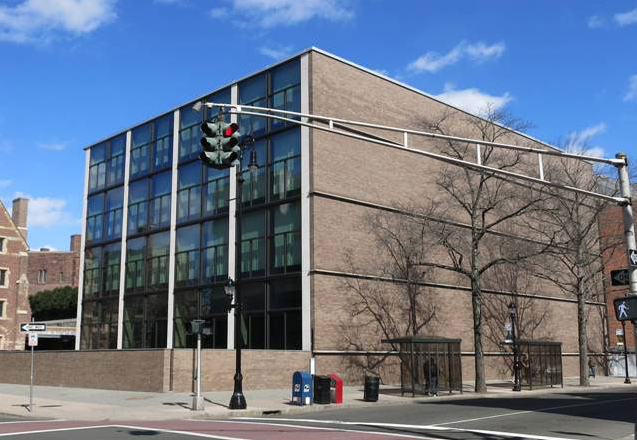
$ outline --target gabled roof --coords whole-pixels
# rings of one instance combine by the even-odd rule
[[[26,248],[27,251],[29,251],[29,247],[27,242],[22,232],[15,223],[12,218],[7,209],[3,203],[1,199],[0,201],[0,215],[4,215],[9,221],[11,225],[16,231],[21,239]]]

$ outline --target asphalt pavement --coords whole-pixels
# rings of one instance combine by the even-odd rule
[[[404,397],[389,387],[383,388],[378,402],[363,402],[361,387],[346,387],[343,405],[317,405],[302,407],[289,405],[289,390],[246,391],[249,409],[245,411],[231,411],[226,407],[231,393],[206,393],[206,412],[193,412],[189,407],[192,396],[174,394],[119,392],[46,387],[36,387],[36,407],[31,415],[24,406],[27,387],[0,384],[0,437],[8,439],[35,440],[39,439],[100,440],[130,439],[142,436],[175,440],[198,437],[227,440],[297,440],[359,439],[394,440],[409,438],[449,440],[499,440],[518,439],[551,440],[578,439],[631,440],[637,405],[637,386],[625,385],[615,378],[597,378],[591,388],[575,387],[572,382],[563,388],[546,389],[513,393],[506,384],[492,385],[487,395],[475,395],[467,384],[467,393],[416,398]]]

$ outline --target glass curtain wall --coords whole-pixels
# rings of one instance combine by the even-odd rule
[[[240,131],[254,135],[259,167],[256,172],[249,172],[246,159],[242,171],[244,178],[242,202],[240,289],[244,306],[247,336],[243,346],[254,349],[302,349],[301,297],[301,201],[300,128],[290,123],[242,115],[239,119]],[[294,60],[255,77],[250,78],[238,84],[239,103],[300,112],[300,64],[298,60]]]
[[[171,113],[131,130],[131,153],[128,200],[123,323],[123,348],[165,348],[167,343],[167,319],[169,260],[169,238],[171,199],[171,185],[173,114]]]
[[[194,347],[196,340],[190,332],[190,322],[194,319],[204,319],[211,332],[203,336],[203,346],[207,348],[227,348],[227,315],[223,309],[225,296],[223,287],[228,275],[228,238],[229,170],[217,170],[203,166],[198,157],[201,150],[199,140],[201,136],[200,125],[205,120],[213,121],[218,115],[218,110],[205,108],[202,112],[194,112],[191,104],[180,108],[179,162],[178,170],[177,203],[173,343],[175,348]],[[225,89],[206,98],[206,102],[231,103],[231,89]],[[229,123],[230,117],[226,114],[223,119]]]
[[[120,135],[92,147],[89,154],[89,164],[87,212],[85,236],[86,242],[84,255],[83,312],[81,318],[81,335],[80,348],[85,349],[100,349],[117,348],[117,327],[120,259],[122,226],[124,165],[126,135]]]

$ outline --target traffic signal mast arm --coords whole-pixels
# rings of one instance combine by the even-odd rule
[[[611,159],[568,153],[521,146],[439,134],[354,121],[289,111],[259,107],[216,103],[205,103],[207,107],[233,108],[227,113],[251,116],[262,117],[279,120],[373,143],[405,151],[424,156],[447,163],[478,171],[553,187],[590,196],[622,205],[630,202],[626,197],[615,197],[553,182],[547,180],[486,166],[479,163],[474,163],[427,151],[408,147],[408,135],[412,134],[420,136],[470,143],[520,151],[542,155],[551,155],[589,161],[612,164],[619,168],[626,166],[626,160],[618,158]],[[400,143],[381,140],[376,137],[335,129],[334,123],[359,126],[404,133],[404,143]],[[306,122],[305,119],[309,119],[327,122],[327,125],[319,125]],[[302,120],[292,119],[270,113],[294,116],[300,116]],[[543,177],[542,161],[539,159],[540,176]],[[243,109],[256,110],[254,111],[247,111]]]

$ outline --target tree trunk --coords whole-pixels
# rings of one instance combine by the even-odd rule
[[[482,340],[482,321],[480,289],[478,280],[472,280],[472,303],[474,332],[474,339],[475,383],[475,393],[487,393],[484,362],[484,354]]]
[[[580,280],[578,288],[579,291],[578,296],[578,334],[579,356],[579,364],[580,386],[590,386],[588,374],[587,334],[587,322],[585,298],[583,290],[583,281]]]

